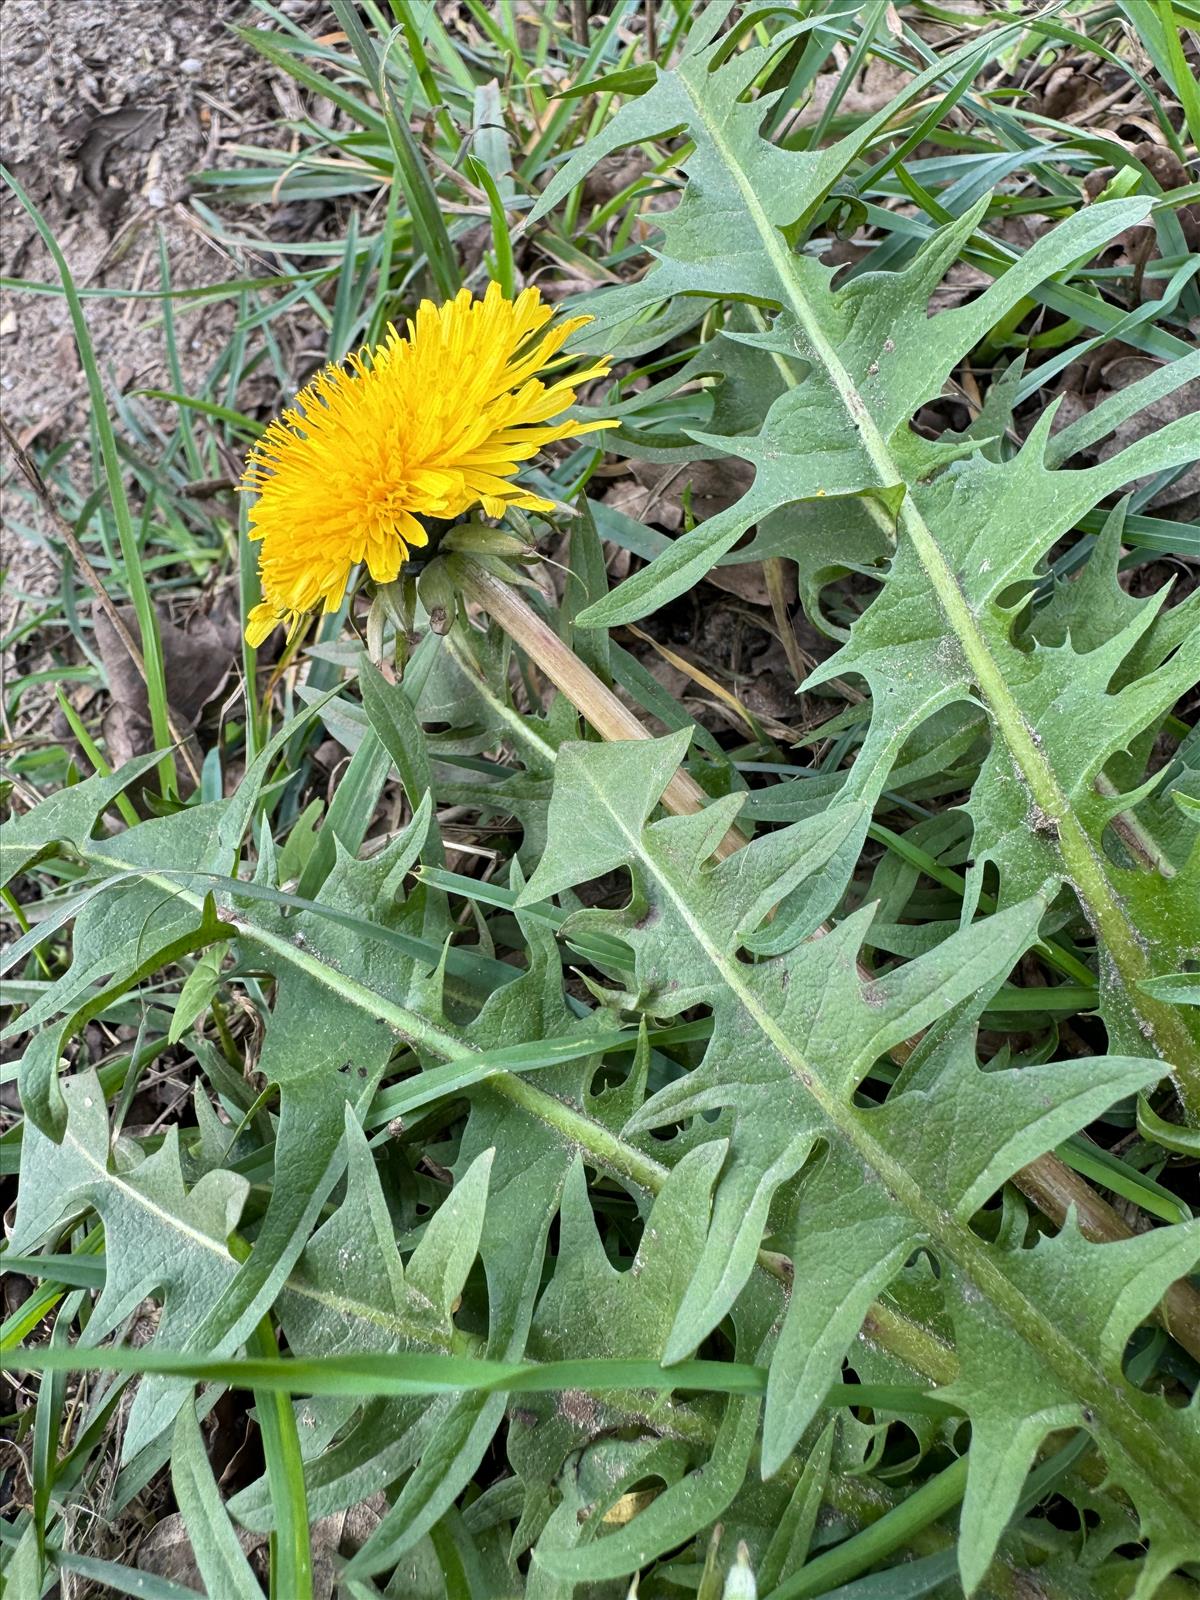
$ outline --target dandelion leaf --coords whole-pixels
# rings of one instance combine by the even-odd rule
[[[633,886],[627,911],[578,913],[578,923],[618,933],[633,949],[643,1003],[658,1016],[706,1004],[714,1029],[701,1064],[652,1095],[626,1126],[629,1136],[690,1123],[693,1161],[716,1132],[700,1119],[716,1110],[726,1114],[708,1224],[661,1353],[668,1364],[689,1355],[746,1290],[767,1210],[754,1207],[803,1170],[788,1242],[796,1283],[771,1362],[763,1440],[763,1470],[776,1472],[822,1403],[869,1306],[921,1246],[984,1302],[1014,1360],[1040,1360],[1095,1421],[1098,1440],[1116,1439],[1155,1493],[1182,1508],[1200,1480],[1166,1473],[1150,1417],[1127,1419],[1125,1401],[1097,1360],[1079,1356],[1063,1296],[1031,1285],[1026,1251],[989,1245],[971,1226],[972,1217],[1011,1174],[1121,1099],[1157,1082],[1163,1066],[1128,1056],[984,1071],[975,1058],[973,1019],[1034,939],[1047,901],[1044,893],[952,934],[930,951],[885,975],[865,981],[856,964],[874,912],[866,906],[832,929],[765,960],[747,961],[741,942],[774,893],[790,885],[788,856],[810,860],[815,823],[803,822],[757,841],[718,865],[709,860],[717,829],[700,816],[650,820],[650,790],[630,806],[625,763],[631,747],[567,744],[560,753],[545,858],[524,893],[530,900],[579,880],[579,816],[604,848],[587,856],[610,872],[622,848]],[[859,1103],[859,1087],[879,1055],[953,1012],[954,1025],[936,1028],[882,1104]],[[963,1553],[963,1576],[975,1586],[1012,1509],[991,1496]],[[660,740],[651,764],[664,785],[683,748],[679,737]],[[1184,1234],[1163,1229],[1166,1273],[1186,1270]],[[1110,1271],[1132,1306],[1134,1285],[1115,1254]],[[1148,1300],[1136,1299],[1135,1322],[1166,1285],[1155,1277]],[[1087,1301],[1087,1285],[1075,1279],[1066,1293]],[[1021,1422],[1022,1441],[1037,1427]]]

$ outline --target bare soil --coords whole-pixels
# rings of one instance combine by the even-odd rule
[[[175,287],[192,287],[234,276],[238,267],[198,226],[185,201],[189,176],[214,161],[228,131],[244,136],[257,113],[269,127],[279,118],[261,60],[231,29],[247,16],[241,0],[8,0],[3,28],[4,110],[0,154],[53,229],[80,287],[116,286],[154,290],[159,286],[158,237],[161,230]],[[5,411],[27,444],[36,438],[43,449],[83,398],[83,377],[62,298],[9,292],[0,317],[4,371],[0,383]],[[88,320],[99,357],[121,389],[158,384],[167,378],[156,302],[89,299]],[[53,264],[17,199],[7,192],[0,202],[0,261],[5,275],[52,283]],[[181,309],[180,354],[185,376],[200,377],[227,334],[232,311],[208,306],[201,315]]]
[[[5,0],[0,34],[0,157],[47,221],[81,290],[108,288],[146,291],[148,298],[86,296],[84,310],[108,392],[171,388],[159,299],[161,240],[173,289],[187,289],[272,270],[272,264],[243,259],[209,234],[189,202],[189,180],[212,165],[238,165],[237,145],[286,143],[285,115],[298,109],[284,82],[234,29],[264,20],[242,0]],[[87,391],[64,297],[12,289],[0,296],[0,404],[9,427],[39,457],[68,442],[67,468],[84,494],[92,485],[87,451]],[[6,454],[0,479],[6,509],[0,635],[42,609],[38,597],[53,595],[60,580],[58,560],[37,536],[51,532],[43,511],[29,499]],[[174,302],[183,390],[194,393],[220,353],[234,324],[233,301]],[[56,285],[55,264],[16,195],[0,189],[0,269],[6,277]],[[51,665],[37,637],[4,652],[3,674]],[[305,26],[322,10],[317,0],[283,0],[283,11]],[[163,425],[173,425],[170,407],[140,398],[135,403]],[[240,397],[269,408],[278,400],[274,391]],[[36,533],[31,540],[13,531],[17,524]]]

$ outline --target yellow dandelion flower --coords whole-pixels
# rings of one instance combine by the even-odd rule
[[[510,480],[548,442],[612,426],[611,421],[554,420],[575,403],[577,386],[609,371],[604,358],[547,384],[537,376],[589,317],[568,318],[547,329],[554,312],[531,287],[509,301],[494,282],[480,301],[465,289],[441,307],[423,301],[403,336],[391,325],[383,342],[324,369],[297,396],[296,405],[271,422],[250,454],[242,486],[256,492],[249,537],[261,542],[260,573],[264,599],[248,617],[247,639],[258,646],[279,623],[290,624],[320,604],[328,612],[340,606],[351,573],[361,562],[376,582],[395,580],[412,547],[425,545],[429,535],[419,518],[452,519],[476,506],[498,518],[508,506],[547,511],[552,504]]]

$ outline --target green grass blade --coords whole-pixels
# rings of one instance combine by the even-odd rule
[[[412,215],[413,226],[422,247],[430,273],[441,299],[452,298],[461,285],[461,272],[445,224],[438,197],[430,178],[422,155],[395,94],[386,65],[390,50],[402,40],[402,31],[397,28],[385,46],[383,65],[353,5],[346,0],[332,0],[334,11],[349,40],[368,81],[376,91],[385,110],[386,129]]]
[[[86,374],[93,423],[98,434],[108,495],[118,532],[125,578],[135,612],[145,669],[150,715],[155,744],[165,752],[159,763],[160,792],[166,797],[179,787],[169,726],[167,685],[157,619],[144,573],[142,554],[136,537],[106,395],[84,313],[68,263],[49,225],[20,184],[4,167],[0,173],[30,217],[55,262],[68,303],[77,349]]]

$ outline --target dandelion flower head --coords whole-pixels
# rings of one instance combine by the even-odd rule
[[[606,359],[544,383],[538,375],[589,317],[568,318],[548,328],[554,312],[531,287],[509,301],[494,282],[480,300],[465,289],[441,307],[423,301],[403,336],[391,325],[383,342],[324,369],[296,396],[296,404],[271,423],[250,454],[243,484],[258,495],[250,516],[250,538],[259,541],[263,600],[248,617],[247,641],[258,646],[278,624],[290,625],[319,605],[329,612],[340,606],[352,571],[361,563],[378,584],[396,580],[411,547],[424,546],[429,535],[419,518],[452,519],[477,506],[497,518],[510,506],[537,511],[552,505],[513,480],[520,467],[548,443],[613,425],[609,421],[556,420],[574,404],[578,386],[609,371]]]

